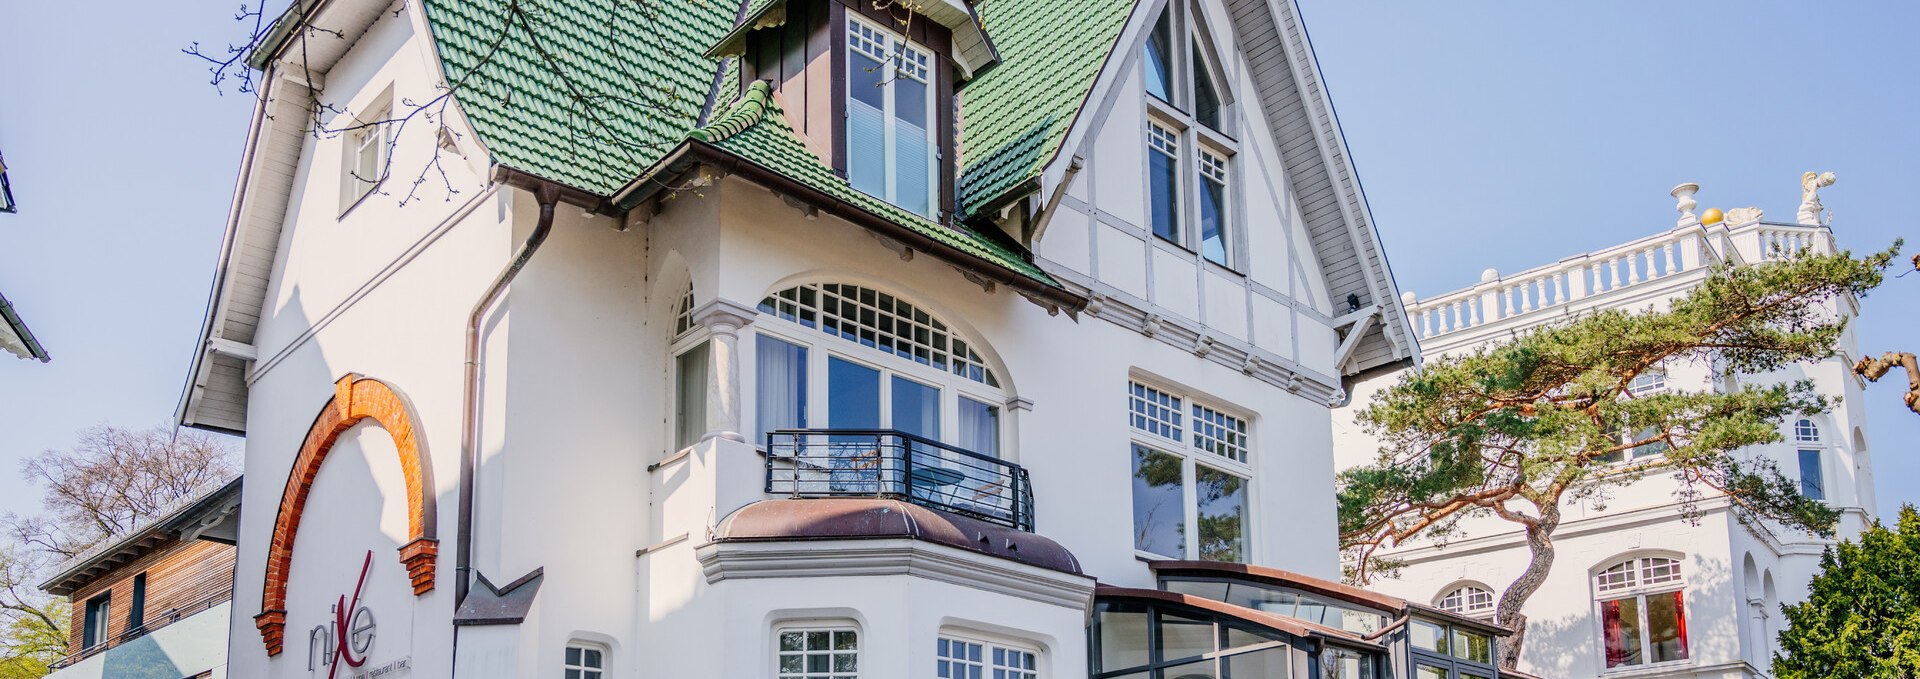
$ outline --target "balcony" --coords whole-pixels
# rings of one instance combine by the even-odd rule
[[[897,430],[847,429],[778,430],[768,434],[765,492],[797,498],[848,497],[890,498],[1027,532],[1033,532],[1033,498],[1028,472],[1018,465]]]

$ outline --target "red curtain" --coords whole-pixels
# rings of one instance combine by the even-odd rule
[[[1685,659],[1690,657],[1689,652],[1688,635],[1683,600],[1683,593],[1675,590],[1672,594],[1674,601],[1674,608],[1679,637],[1678,658]]]
[[[1601,602],[1606,660],[1606,666],[1610,668],[1624,664],[1627,658],[1627,653],[1623,639],[1622,623],[1619,600]]]

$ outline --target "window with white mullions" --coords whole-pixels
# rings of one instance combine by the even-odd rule
[[[1134,381],[1129,384],[1133,508],[1136,550],[1149,556],[1239,562],[1248,560],[1250,457],[1251,447],[1247,420],[1164,389]]]
[[[1626,559],[1594,574],[1594,588],[1600,612],[1606,667],[1610,668],[1685,660],[1690,656],[1683,590],[1686,584],[1679,559],[1649,556]]]
[[[1142,59],[1143,81],[1148,97],[1148,140],[1147,169],[1151,227],[1156,236],[1198,253],[1203,259],[1228,268],[1239,268],[1242,258],[1235,250],[1235,220],[1229,204],[1233,189],[1231,166],[1236,144],[1231,133],[1234,126],[1224,73],[1203,28],[1198,6],[1188,0],[1173,0],[1158,18],[1148,36]]]
[[[369,107],[345,125],[341,136],[344,148],[341,212],[345,212],[379,185],[384,176],[391,145],[391,124],[385,122],[390,116],[390,105],[381,103]]]
[[[856,189],[928,218],[936,217],[939,152],[933,131],[937,125],[933,53],[863,19],[848,17],[847,68],[846,150],[848,179]]]
[[[1155,235],[1177,243],[1182,241],[1180,199],[1181,135],[1158,121],[1150,121],[1148,129],[1149,163],[1148,171],[1151,208],[1151,225]]]
[[[1459,614],[1478,617],[1488,616],[1495,612],[1495,598],[1491,589],[1475,584],[1464,584],[1448,590],[1435,604],[1440,609]]]
[[[1228,227],[1228,161],[1225,155],[1215,153],[1202,146],[1198,153],[1200,232],[1201,252],[1207,259],[1223,266],[1230,266]]]
[[[943,636],[937,640],[935,676],[939,679],[1038,679],[1037,654],[1032,651],[990,643]]]
[[[851,628],[800,628],[777,630],[777,646],[776,675],[779,679],[859,679],[858,632]]]
[[[603,679],[606,668],[605,657],[605,650],[599,646],[586,644],[570,644],[565,648],[564,665],[564,679]]]

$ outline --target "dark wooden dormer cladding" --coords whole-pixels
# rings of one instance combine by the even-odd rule
[[[844,146],[847,90],[848,13],[856,14],[931,51],[939,62],[934,70],[935,132],[940,145],[939,202],[943,221],[954,209],[957,153],[953,91],[957,68],[952,55],[952,30],[900,6],[875,8],[873,0],[786,0],[784,23],[751,32],[745,38],[741,60],[741,86],[759,80],[769,81],[787,119],[811,151],[832,166],[838,176],[846,177],[848,164]]]

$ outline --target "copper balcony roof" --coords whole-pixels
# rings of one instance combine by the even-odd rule
[[[1041,536],[900,501],[880,498],[814,498],[765,500],[745,506],[723,519],[717,528],[714,542],[877,539],[909,538],[1003,558],[1024,564],[1077,575],[1082,573],[1077,557],[1056,542]]]

